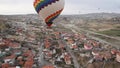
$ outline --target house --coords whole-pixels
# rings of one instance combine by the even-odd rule
[[[99,51],[97,50],[93,50],[92,53],[93,56],[98,55],[99,55]]]
[[[103,56],[105,60],[109,60],[113,57],[112,56],[110,52],[104,52],[104,55]]]
[[[59,45],[59,49],[60,47],[61,49],[65,48],[65,45],[60,43]]]
[[[45,48],[49,48],[51,44],[50,43],[48,40],[45,40],[44,45],[45,43]]]
[[[4,46],[5,44],[6,46],[10,44],[11,42],[11,40],[9,39],[3,39]]]
[[[62,53],[62,56],[61,54],[60,58],[64,58],[64,53]]]
[[[74,43],[74,42],[72,38],[68,38],[68,44],[70,44],[70,45]]]
[[[11,68],[22,68],[20,66],[16,66],[14,67],[8,67]]]
[[[0,38],[0,42],[2,42],[3,38]]]
[[[64,56],[65,63],[69,65],[70,63],[71,65],[71,56],[67,53],[65,53]]]
[[[23,65],[24,64],[23,57],[21,56],[17,58],[18,63],[16,64],[20,65]]]
[[[6,46],[4,42],[0,42],[0,48],[4,48],[2,47]]]
[[[9,68],[10,65],[8,63],[4,63],[0,66],[3,68]]]
[[[18,43],[17,43],[13,42],[15,43],[11,42],[7,45],[12,48],[17,49],[21,48],[21,45]]]
[[[33,55],[32,50],[28,50],[24,52],[23,55],[24,56],[28,56],[26,57],[30,56],[34,56],[34,53]]]
[[[34,61],[32,57],[29,57],[25,63],[24,66],[26,68],[32,68],[32,67],[34,63]]]
[[[35,34],[31,32],[32,33],[30,33],[26,35],[27,37],[26,41],[31,42],[35,41],[36,37],[36,35]]]
[[[50,65],[46,65],[46,66],[41,67],[43,68],[56,68],[54,66]]]
[[[18,59],[16,60],[20,61],[24,58],[21,56],[20,56],[16,58]]]
[[[69,38],[69,36],[64,36],[64,40],[70,39]]]
[[[16,29],[16,34],[22,35],[23,29],[19,28]]]
[[[116,55],[116,61],[120,63],[120,50]]]
[[[95,55],[94,58],[94,60],[99,61],[103,61],[103,56],[101,55]]]
[[[78,45],[77,47],[76,43],[71,44],[71,47],[69,48],[76,50],[78,50]]]
[[[5,41],[4,43],[3,39],[0,38],[0,47],[5,45]]]
[[[60,62],[61,60],[61,58],[60,57],[56,57],[58,58],[55,60]]]
[[[117,52],[118,54],[118,50],[116,49],[111,49],[111,53],[112,55],[116,55]]]
[[[56,54],[56,49],[53,49],[52,52],[52,54]]]
[[[60,34],[60,32],[54,32],[54,34],[57,39],[61,37],[59,36]]]
[[[50,51],[46,52],[45,53],[45,58],[48,59],[52,58],[52,52]]]
[[[44,53],[50,51],[47,49],[43,49],[43,51]]]
[[[5,48],[6,53],[7,52],[10,51],[10,48]]]
[[[93,46],[85,43],[84,45],[84,49],[86,50],[90,50],[94,47]]]
[[[25,40],[25,36],[23,35],[19,36],[18,37],[17,35],[16,40],[20,41],[24,41]]]
[[[21,55],[22,53],[22,51],[20,50],[15,50],[12,52],[16,55]]]
[[[1,52],[0,50],[1,54],[0,52],[0,57],[1,57],[5,56],[6,52]]]
[[[16,56],[15,54],[10,55],[12,56],[8,56],[4,58],[4,62],[7,63],[7,62],[12,63],[14,63]]]
[[[87,40],[86,36],[83,34],[81,34],[80,37],[82,40]]]
[[[22,68],[20,66],[16,66],[16,68]]]
[[[99,42],[93,41],[92,43],[94,47],[99,47]]]
[[[1,50],[0,53],[1,54],[2,54]]]
[[[68,40],[71,36],[70,34],[64,33],[66,34],[62,34],[64,40]]]
[[[46,42],[45,44],[45,48],[49,48],[50,46],[50,42]]]
[[[22,33],[23,29],[19,28],[17,28],[16,32],[21,33]]]
[[[90,53],[80,53],[80,56],[83,57],[91,57]]]

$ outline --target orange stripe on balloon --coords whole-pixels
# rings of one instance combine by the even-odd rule
[[[60,10],[52,14],[45,19],[45,22],[47,22],[54,17],[61,13],[63,9]]]
[[[38,0],[35,0],[34,2],[34,6],[36,6]]]
[[[38,4],[39,2],[40,4],[41,0],[35,0],[34,5],[35,8]]]

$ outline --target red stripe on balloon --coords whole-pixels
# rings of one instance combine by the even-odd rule
[[[52,14],[48,16],[45,20],[45,22],[49,22],[49,20],[55,16],[56,16],[61,13],[63,9],[59,10]]]

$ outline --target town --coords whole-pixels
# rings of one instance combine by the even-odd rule
[[[0,68],[119,68],[120,66],[120,49],[104,43],[99,42],[99,40],[92,39],[87,36],[83,33],[75,33],[66,29],[62,28],[58,28],[54,27],[51,29],[47,29],[46,27],[37,25],[31,24],[32,22],[28,24],[27,25],[27,29],[23,28],[23,26],[19,26],[15,27],[14,25],[10,26],[8,24],[6,29],[1,29],[0,38]]]

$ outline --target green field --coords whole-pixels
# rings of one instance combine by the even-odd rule
[[[119,36],[120,38],[120,30],[116,29],[110,29],[112,30],[101,31],[97,33],[105,34],[111,36],[115,36],[115,37]]]

